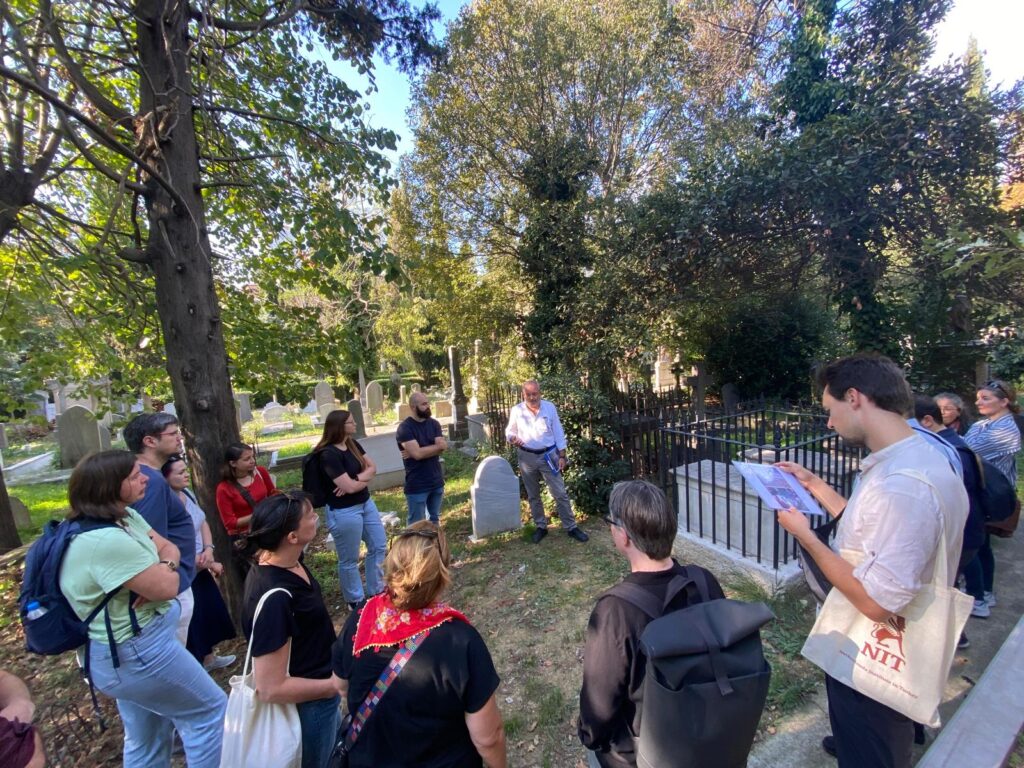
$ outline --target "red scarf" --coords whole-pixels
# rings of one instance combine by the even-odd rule
[[[454,619],[469,623],[467,617],[444,602],[436,602],[425,608],[419,609],[397,609],[386,591],[369,599],[363,609],[359,618],[353,644],[354,656],[358,657],[366,648],[398,645],[413,636]]]

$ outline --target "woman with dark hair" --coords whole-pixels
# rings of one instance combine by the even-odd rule
[[[330,679],[331,646],[335,639],[334,627],[323,601],[320,585],[301,557],[305,547],[316,535],[319,518],[306,494],[296,491],[275,495],[258,503],[253,512],[250,531],[244,539],[243,551],[250,556],[260,552],[259,561],[250,570],[246,579],[243,612],[243,628],[247,638],[252,638],[253,671],[257,696],[264,702],[297,704],[302,730],[302,768],[323,768],[330,754],[338,723],[339,697]],[[253,626],[255,612],[262,596],[277,587],[285,590],[272,593],[262,607],[257,625]]]
[[[971,426],[964,438],[969,447],[978,455],[996,467],[1015,487],[1017,478],[1016,455],[1021,449],[1021,434],[1014,417],[1021,410],[1016,401],[1016,389],[1006,381],[992,379],[977,389],[975,406],[981,418]],[[986,532],[985,539],[975,558],[967,566],[964,573],[967,590],[975,599],[971,615],[980,618],[987,618],[996,604],[994,592],[994,576],[995,560],[991,545],[990,534]]]
[[[335,497],[326,504],[326,521],[332,535],[338,559],[339,580],[344,599],[352,610],[363,604],[367,595],[372,596],[383,591],[383,573],[382,566],[387,547],[385,530],[378,510],[368,491],[368,484],[376,473],[376,465],[355,439],[356,425],[347,410],[334,410],[326,416],[322,438],[313,450],[319,453],[321,467],[335,487]],[[364,562],[366,584],[364,589],[359,572],[358,560],[361,541],[365,542],[367,549]]]
[[[397,534],[385,563],[386,592],[371,598],[362,609],[350,615],[332,652],[332,669],[337,690],[347,698],[349,712],[357,712],[372,690],[378,691],[378,701],[351,748],[348,764],[353,768],[447,767],[504,768],[507,764],[505,737],[495,694],[500,681],[485,642],[463,614],[440,600],[450,581],[450,553],[442,530],[430,521],[419,521]],[[382,696],[376,682],[402,648],[412,654]]]
[[[934,400],[938,405],[941,413],[943,426],[952,429],[961,437],[965,435],[971,425],[970,420],[965,412],[965,406],[963,401],[957,394],[946,392],[935,395]]]
[[[190,479],[184,456],[172,455],[160,470],[171,489],[177,494],[189,515],[195,528],[196,576],[192,584],[194,603],[193,615],[188,627],[186,647],[203,665],[208,670],[220,669],[231,665],[235,660],[235,655],[219,656],[212,651],[216,643],[235,638],[234,626],[215,579],[223,573],[223,565],[216,561],[211,531],[205,515],[188,485]]]
[[[125,768],[171,766],[171,731],[180,733],[189,767],[216,767],[219,763],[226,696],[175,637],[180,611],[177,600],[179,552],[175,546],[154,531],[129,505],[143,497],[148,479],[132,454],[126,451],[107,451],[86,456],[75,468],[68,483],[69,519],[87,518],[108,523],[77,535],[67,548],[60,570],[59,586],[77,615],[84,620],[112,591],[116,593],[89,627],[89,676],[97,689],[116,699],[125,732],[123,761]]]
[[[225,450],[225,458],[221,468],[221,480],[217,485],[215,498],[218,511],[233,546],[249,529],[251,515],[257,503],[277,492],[269,472],[257,464],[252,446],[240,442],[229,444]],[[233,557],[233,563],[241,581],[245,578],[249,562]]]

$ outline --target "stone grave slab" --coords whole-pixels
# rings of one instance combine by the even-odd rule
[[[366,436],[366,431],[362,405],[358,398],[348,401],[346,409],[356,424],[356,438],[362,438]]]
[[[366,386],[366,405],[368,412],[372,414],[377,413],[383,410],[383,392],[379,382],[373,381]]]
[[[479,540],[498,533],[519,529],[522,525],[519,480],[508,461],[499,456],[488,456],[478,466],[470,492],[472,503],[472,519],[473,533],[471,540]]]
[[[265,422],[270,423],[281,422],[287,419],[289,413],[285,407],[275,402],[270,402],[263,409],[262,415]]]
[[[318,409],[324,405],[333,403],[335,399],[333,388],[326,381],[321,381],[315,386],[313,396]]]
[[[101,450],[101,443],[99,425],[91,410],[75,404],[63,412],[58,418],[57,423],[58,441],[60,448],[62,468],[72,468],[88,453]]]

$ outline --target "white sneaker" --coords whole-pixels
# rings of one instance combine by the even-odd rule
[[[971,617],[986,618],[990,616],[990,610],[988,604],[983,600],[975,600],[974,605],[971,611]]]
[[[987,591],[983,593],[984,595],[984,601],[989,608],[995,607],[997,603],[996,598],[993,592],[987,592]]]
[[[236,662],[236,655],[230,655],[224,656],[214,655],[212,659],[207,663],[204,663],[204,668],[208,671],[212,671],[230,666]]]

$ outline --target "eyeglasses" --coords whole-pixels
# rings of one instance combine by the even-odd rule
[[[955,406],[941,406],[939,411],[946,412],[958,412],[961,410]]]
[[[165,432],[159,433],[159,437],[169,436],[167,435],[181,436],[181,432],[180,429],[174,429],[176,430]]]
[[[622,523],[611,516],[611,514],[606,513],[601,515],[602,519],[611,526],[623,528]]]

